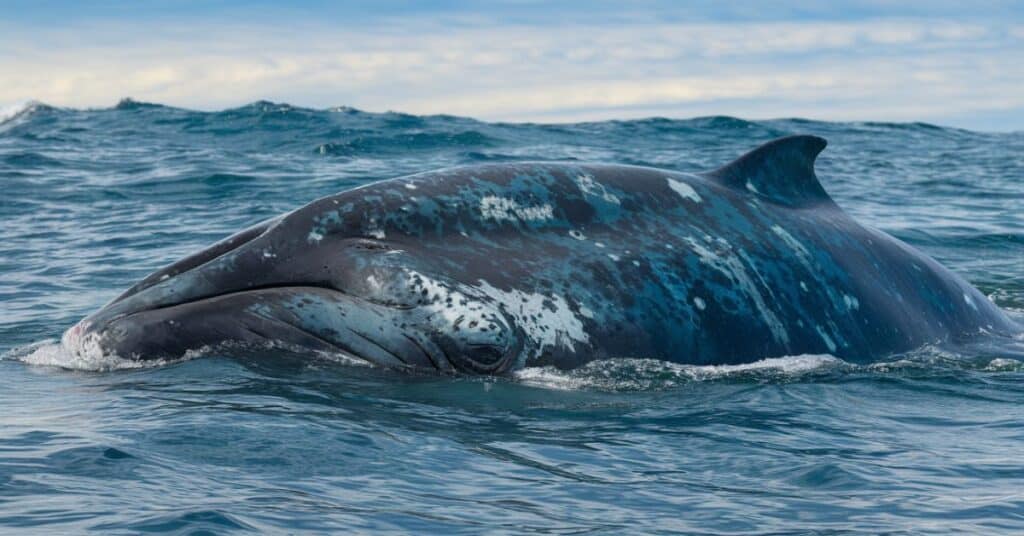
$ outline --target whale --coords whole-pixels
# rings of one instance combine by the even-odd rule
[[[341,355],[388,368],[475,374],[504,374],[524,367],[549,366],[567,370],[595,360],[622,357],[653,359],[688,364],[738,364],[786,355],[829,354],[854,363],[871,362],[925,345],[1018,334],[1023,329],[977,289],[923,253],[885,233],[856,222],[830,198],[815,174],[814,162],[827,143],[820,136],[796,135],[765,143],[719,169],[691,173],[637,166],[567,162],[508,162],[441,169],[372,183],[313,201],[297,210],[255,225],[151,274],[65,332],[62,344],[77,353],[99,353],[134,360],[174,359],[209,352],[281,347],[311,355]]]

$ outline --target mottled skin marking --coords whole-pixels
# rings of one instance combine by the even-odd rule
[[[973,287],[921,253],[883,233],[857,224],[831,201],[813,174],[813,159],[825,146],[820,138],[795,136],[768,143],[720,170],[698,175],[631,166],[548,163],[513,163],[447,169],[376,183],[315,201],[300,209],[252,228],[150,276],[65,335],[68,346],[91,341],[105,351],[141,359],[178,356],[190,349],[232,341],[257,344],[276,341],[311,349],[350,354],[387,366],[493,374],[532,364],[570,368],[595,359],[629,356],[698,364],[733,364],[782,355],[825,352],[860,363],[928,343],[989,333],[1016,333],[1021,329]]]

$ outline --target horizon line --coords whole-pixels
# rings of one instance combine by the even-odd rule
[[[575,120],[554,120],[542,121],[526,119],[518,120],[499,120],[476,117],[471,115],[444,113],[415,113],[392,109],[376,111],[349,105],[336,105],[321,107],[296,104],[281,100],[259,99],[231,106],[203,108],[136,99],[126,95],[110,106],[87,106],[83,107],[56,105],[36,99],[27,99],[11,104],[0,104],[0,126],[41,107],[72,112],[94,112],[123,110],[130,106],[162,108],[193,113],[214,114],[265,105],[279,106],[297,110],[331,113],[356,113],[374,115],[391,114],[425,118],[442,117],[474,121],[496,125],[508,124],[517,125],[566,125],[611,122],[637,122],[655,120],[680,121],[721,118],[750,122],[766,122],[799,121],[844,125],[872,125],[919,126],[984,134],[1013,134],[1024,133],[1024,129],[986,130],[969,128],[923,120],[912,120],[902,121],[870,119],[844,120],[799,116],[746,117],[732,114],[713,113],[705,115],[680,116],[664,115],[645,115]]]

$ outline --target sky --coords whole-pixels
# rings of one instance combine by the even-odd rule
[[[659,116],[681,118],[724,114],[753,119],[792,117],[846,121],[917,121],[991,131],[1024,130],[1024,0],[1015,1],[783,2],[643,1],[410,1],[336,2],[301,0],[287,2],[220,0],[137,1],[0,0],[0,106],[32,101],[78,108],[110,106],[125,98],[211,111],[263,100],[317,108],[349,106],[365,110],[469,116],[487,120],[559,122]]]

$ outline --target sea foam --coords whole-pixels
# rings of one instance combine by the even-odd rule
[[[14,123],[19,119],[23,118],[31,113],[42,105],[37,101],[26,101],[9,105],[0,105],[0,127],[8,126],[9,123]]]
[[[726,365],[686,365],[650,359],[616,358],[591,362],[576,369],[565,371],[550,367],[525,368],[512,374],[519,383],[544,388],[566,390],[592,389],[622,391],[645,390],[669,388],[688,383],[728,378],[750,377],[756,379],[793,379],[809,373],[837,369],[849,366],[845,361],[827,354],[815,355],[808,354],[765,359],[746,364]]]

